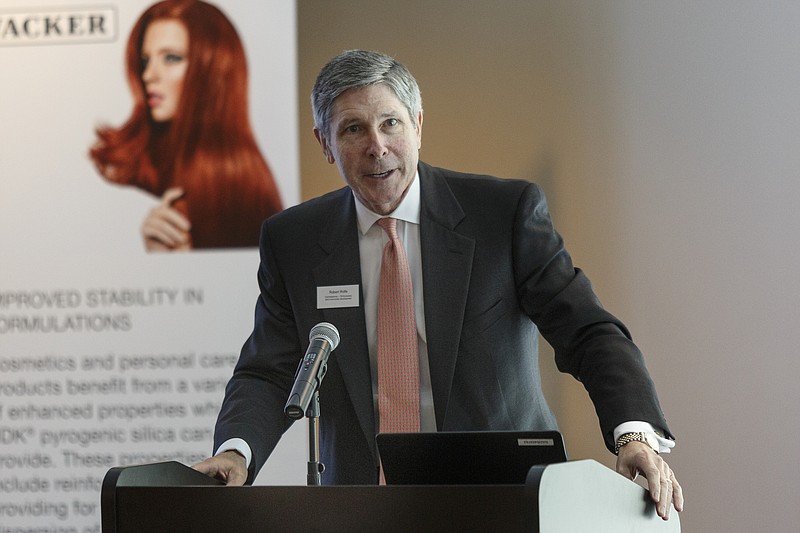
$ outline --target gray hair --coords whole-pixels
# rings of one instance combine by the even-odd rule
[[[413,123],[416,124],[415,119],[422,110],[422,101],[420,91],[416,81],[407,68],[395,59],[379,52],[360,50],[349,50],[340,54],[328,62],[319,73],[312,91],[311,100],[315,125],[326,138],[330,138],[330,122],[332,109],[335,99],[344,92],[350,89],[375,85],[383,83],[389,86],[408,111]]]

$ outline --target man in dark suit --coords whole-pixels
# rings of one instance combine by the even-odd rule
[[[620,321],[603,309],[584,274],[574,266],[550,220],[543,192],[531,182],[464,174],[436,168],[419,161],[423,116],[419,90],[411,74],[393,58],[373,52],[351,51],[336,57],[322,69],[314,88],[315,134],[329,163],[337,165],[348,186],[275,215],[264,223],[261,236],[260,290],[253,333],[244,346],[226,394],[215,432],[216,455],[194,467],[236,485],[252,480],[292,421],[282,412],[312,326],[329,321],[341,331],[341,342],[332,356],[320,392],[324,413],[320,420],[322,462],[327,466],[322,482],[336,484],[377,484],[380,464],[374,438],[381,428],[377,397],[376,318],[381,251],[388,238],[375,222],[382,217],[396,218],[411,273],[419,359],[419,421],[422,431],[557,429],[556,422],[541,392],[537,351],[538,330],[554,346],[558,368],[581,380],[594,402],[607,448],[618,454],[617,470],[627,476],[645,475],[660,516],[667,518],[671,502],[681,511],[684,497],[674,474],[658,452],[668,452],[673,443],[641,354]],[[356,297],[333,305],[319,294],[344,290]]]

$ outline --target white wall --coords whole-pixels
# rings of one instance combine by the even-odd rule
[[[606,304],[625,319],[646,355],[679,446],[670,461],[686,489],[687,509],[683,517],[684,531],[796,531],[791,518],[800,499],[800,468],[794,445],[800,435],[797,422],[800,399],[795,377],[800,373],[798,342],[794,333],[800,289],[800,210],[794,205],[800,195],[800,61],[800,3],[748,1],[687,2],[551,2],[548,30],[557,105],[554,111],[555,211],[575,256],[587,268]]]

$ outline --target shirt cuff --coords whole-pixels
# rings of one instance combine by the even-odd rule
[[[220,445],[214,454],[215,456],[227,451],[236,451],[244,457],[246,461],[246,466],[248,469],[251,462],[252,454],[251,449],[247,443],[247,442],[239,438],[233,438],[227,440]]]
[[[639,432],[648,433],[655,436],[659,444],[659,448],[658,452],[661,454],[670,453],[671,449],[675,446],[675,441],[664,437],[658,433],[650,423],[641,421],[630,421],[621,424],[614,429],[614,440],[616,441],[622,434],[633,432]]]

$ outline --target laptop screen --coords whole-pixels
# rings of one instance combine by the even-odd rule
[[[387,484],[414,484],[418,485],[439,484],[524,484],[529,470],[534,465],[557,463],[567,461],[566,452],[561,434],[556,431],[479,431],[475,432],[396,433],[382,433],[376,436],[376,440]]]

